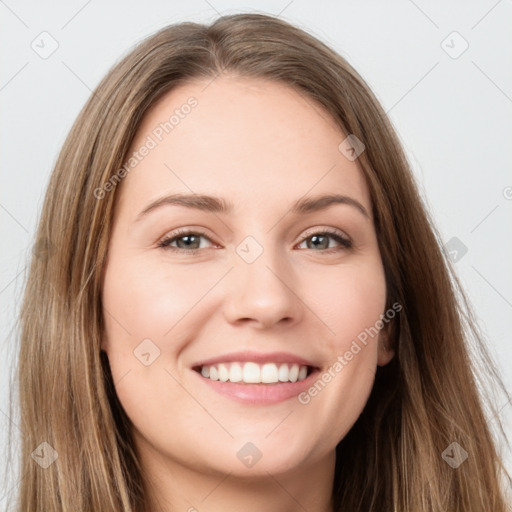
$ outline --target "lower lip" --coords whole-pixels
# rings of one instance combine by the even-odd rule
[[[249,384],[233,383],[228,381],[224,382],[217,380],[212,380],[204,377],[199,373],[193,370],[200,379],[218,393],[241,403],[259,405],[266,405],[278,403],[295,397],[310,387],[320,371],[315,370],[302,381],[271,384]]]

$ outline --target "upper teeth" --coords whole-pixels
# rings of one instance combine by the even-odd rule
[[[307,374],[307,366],[283,363],[282,364],[268,363],[261,365],[254,362],[246,362],[244,363],[235,362],[231,363],[223,363],[201,367],[201,373],[203,377],[213,380],[250,383],[264,383],[293,382],[300,381],[306,378]]]

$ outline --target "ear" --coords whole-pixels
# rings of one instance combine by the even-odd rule
[[[377,364],[380,366],[384,366],[389,363],[394,356],[395,355],[395,351],[393,347],[393,340],[392,334],[394,330],[392,327],[392,322],[389,322],[382,328],[379,334],[378,345],[378,357]]]

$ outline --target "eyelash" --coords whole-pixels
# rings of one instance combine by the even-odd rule
[[[189,235],[199,235],[211,241],[208,235],[204,232],[200,230],[193,230],[183,229],[163,238],[163,239],[158,242],[158,247],[167,250],[177,253],[185,253],[189,255],[197,255],[201,249],[186,249],[175,247],[171,247],[169,244],[182,237]],[[352,241],[342,235],[338,232],[326,230],[312,232],[302,239],[300,243],[301,244],[306,240],[316,235],[321,235],[328,236],[336,240],[341,246],[314,252],[321,252],[325,254],[332,254],[344,249],[348,249],[352,248]]]

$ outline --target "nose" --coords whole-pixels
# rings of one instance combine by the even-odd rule
[[[251,323],[257,328],[265,329],[280,323],[289,326],[300,321],[304,310],[304,306],[293,285],[297,285],[298,280],[289,264],[278,257],[271,255],[269,251],[264,251],[262,255],[250,264],[240,258],[236,261],[234,270],[230,273],[229,280],[226,290],[226,298],[224,309],[225,318],[232,324]]]

